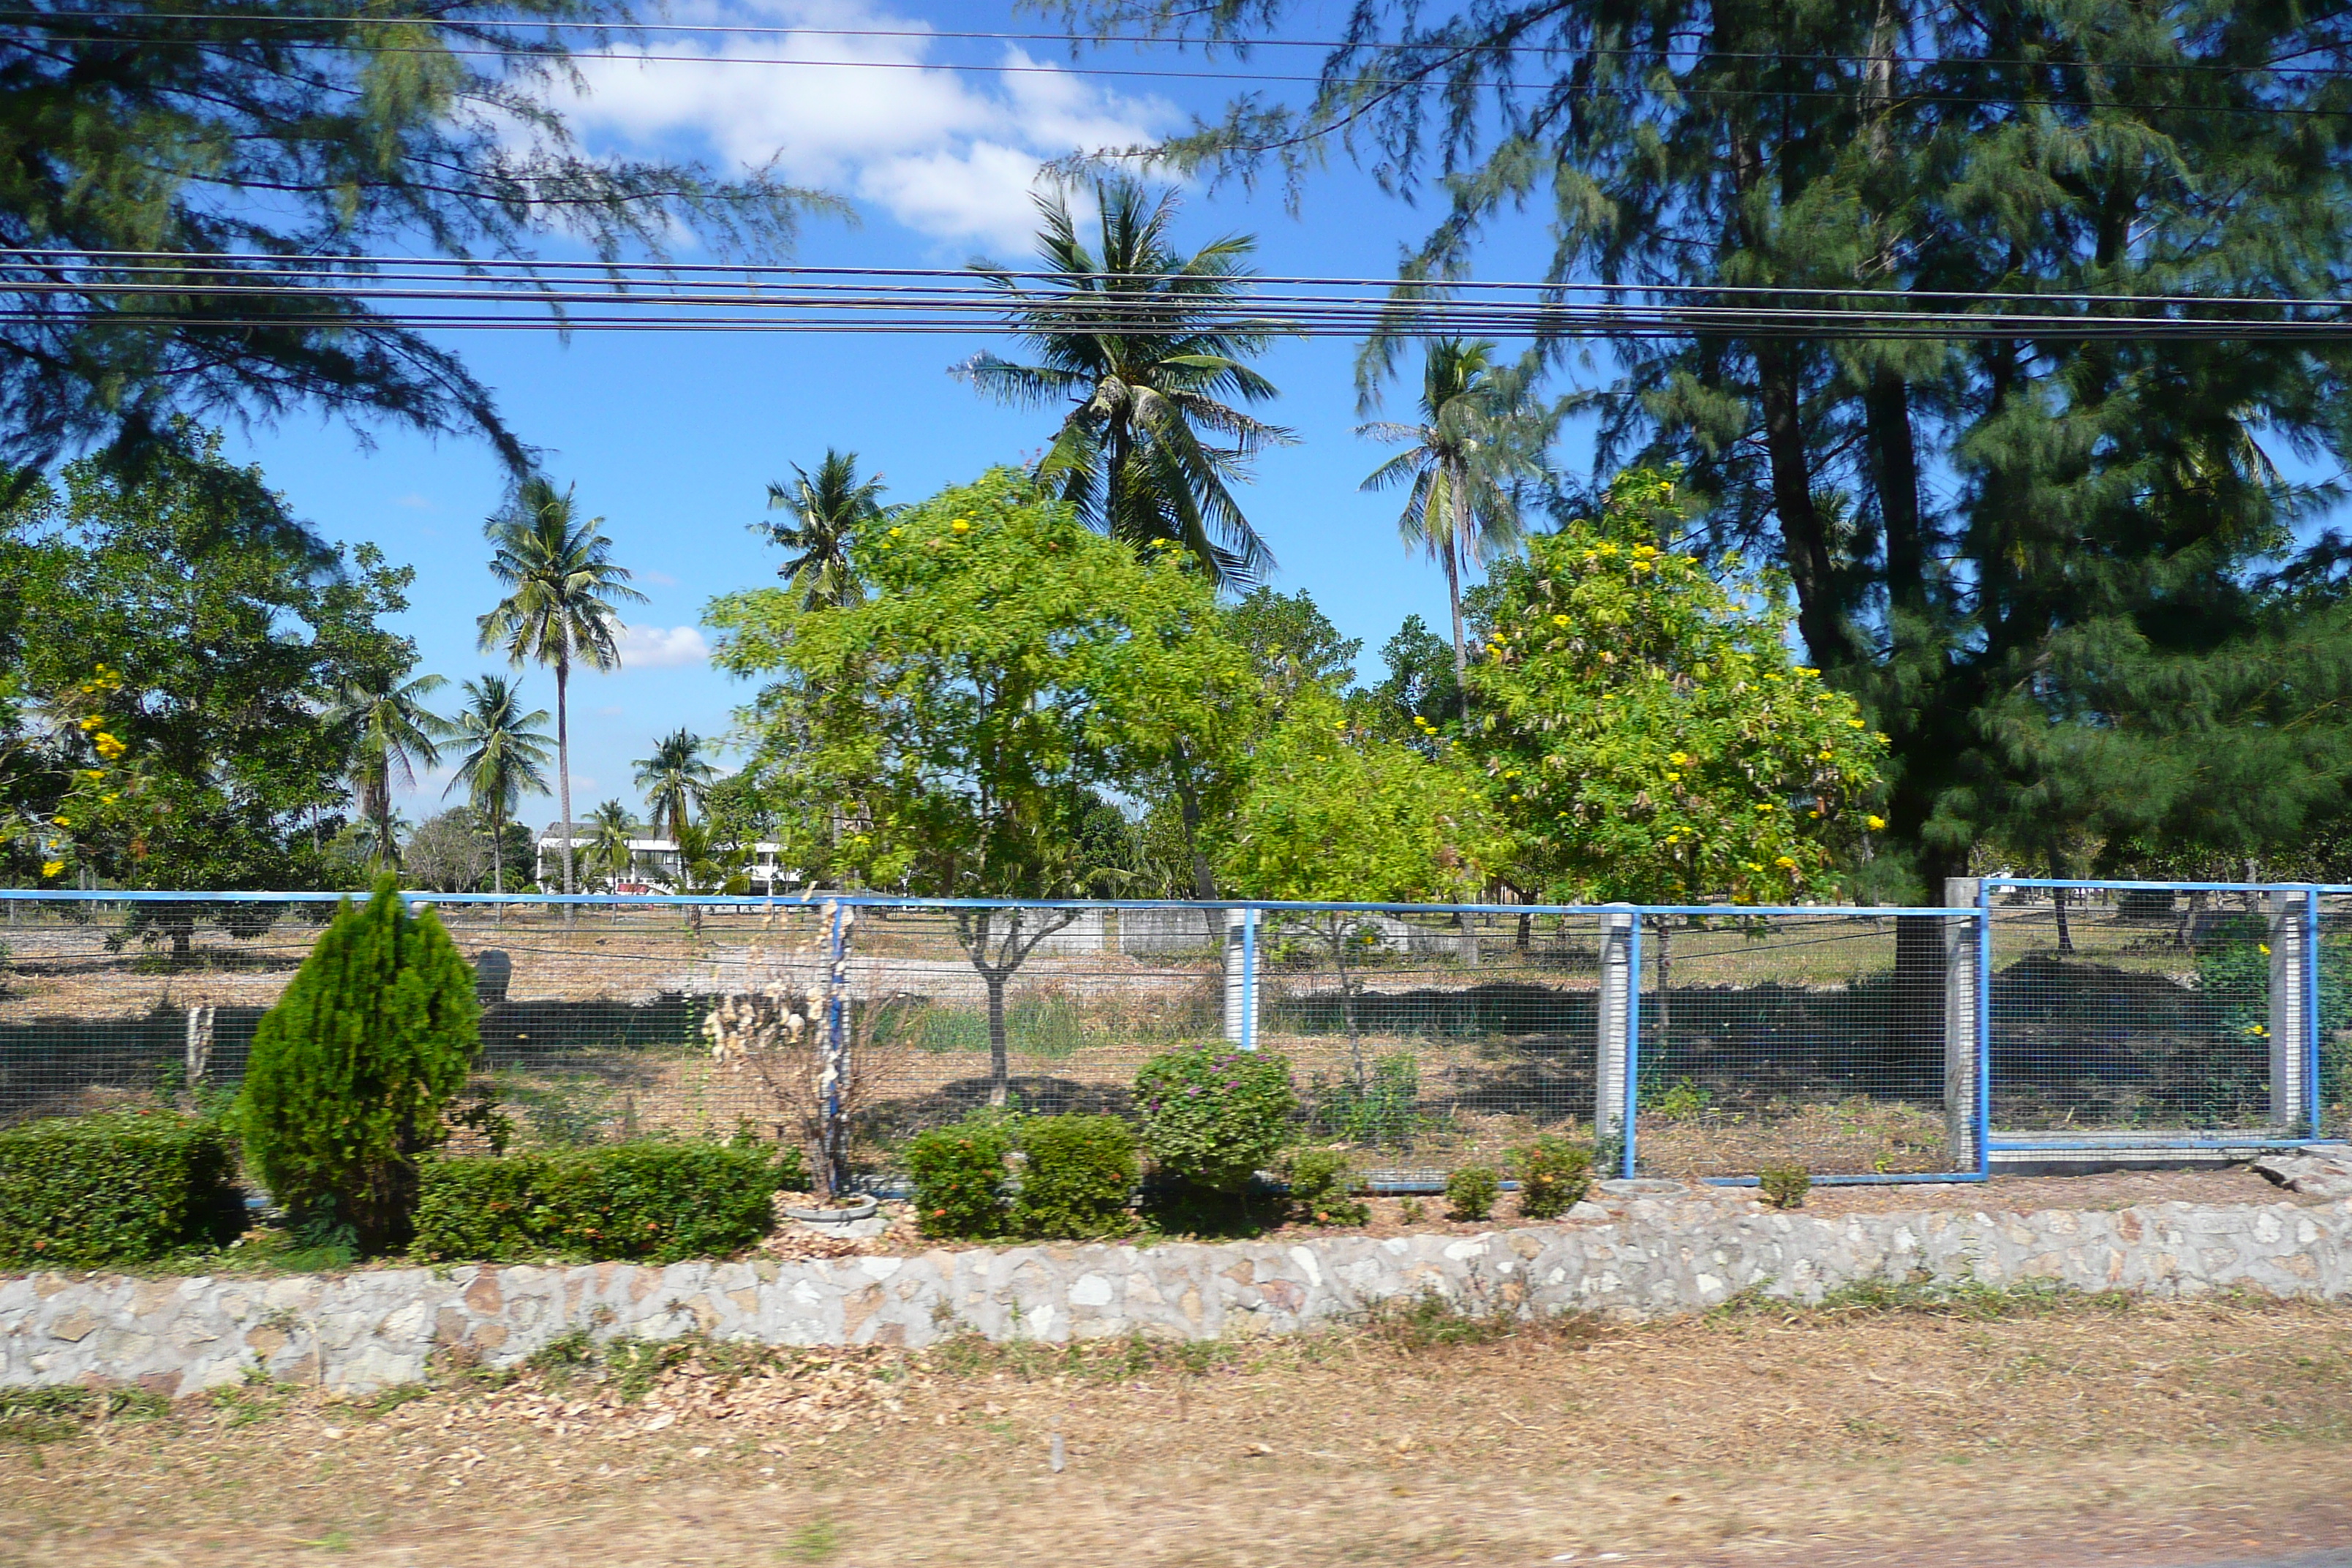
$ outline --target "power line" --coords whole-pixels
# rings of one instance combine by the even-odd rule
[[[1082,34],[1000,30],[848,27],[470,17],[435,13],[307,16],[67,9],[57,11],[0,11],[0,21],[61,22],[79,19],[272,26],[385,26],[416,22],[437,26],[624,34],[782,37],[795,37],[1028,43],[1097,47],[1116,45],[1212,49],[1294,48],[1380,54],[1403,49],[1468,56],[1653,59],[1671,51],[1650,47],[1583,48],[1554,44],[1507,44],[1438,37],[1362,40],[1267,37],[1199,41],[1144,34]],[[1976,57],[1897,53],[1869,55],[1705,48],[1697,52],[1706,59],[1784,64],[1870,65],[1883,63],[1972,68],[2139,71],[2341,76],[2352,73],[2346,67],[2290,65],[2280,61],[2237,63],[2215,61],[2112,61],[2028,57]],[[1702,42],[1710,35],[1696,31],[1662,34],[1665,43]],[[2297,50],[2352,47],[2352,40],[2326,40]]]
[[[2089,309],[2164,307],[2352,310],[2352,298],[2105,293],[2092,291],[1894,290],[1854,286],[1636,283],[1543,279],[1399,279],[1392,277],[1328,274],[1076,273],[1050,268],[876,268],[782,263],[528,259],[514,258],[446,258],[346,253],[290,256],[263,252],[182,252],[0,247],[0,279],[10,267],[49,272],[81,268],[137,276],[193,272],[249,277],[439,280],[478,272],[487,283],[537,286],[539,273],[608,276],[618,289],[642,288],[676,275],[697,277],[698,288],[730,287],[722,279],[740,275],[747,288],[847,289],[853,285],[815,279],[887,279],[856,286],[874,290],[946,285],[963,291],[986,286],[990,300],[1003,300],[995,280],[1139,286],[1222,282],[1262,289],[1269,285],[1321,289],[1380,289],[1390,303],[1400,287],[1442,293],[1650,295],[1743,299],[1899,301],[2006,306],[2071,301]]]

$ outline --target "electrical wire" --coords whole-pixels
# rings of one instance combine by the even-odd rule
[[[972,287],[993,280],[1136,284],[1223,282],[1326,289],[1424,288],[1445,291],[1690,295],[1840,300],[1868,299],[2008,305],[2037,301],[2076,301],[2091,307],[2163,305],[2352,309],[2352,297],[2300,298],[2182,294],[2113,294],[2086,291],[1887,290],[1858,287],[1586,282],[1543,279],[1408,279],[1364,275],[1289,274],[1206,275],[1183,272],[1070,272],[1056,268],[840,267],[787,263],[698,262],[446,258],[341,253],[293,257],[266,252],[171,252],[0,246],[0,276],[20,257],[33,266],[88,265],[113,272],[218,270],[223,263],[265,276],[401,277],[386,268],[417,268],[414,278],[435,279],[477,270],[496,274],[498,281],[515,282],[546,272],[615,274],[631,286],[643,278],[662,279],[673,274],[739,274],[752,279],[910,279]]]
[[[781,37],[793,37],[1030,43],[1094,47],[1124,46],[1213,49],[1293,48],[1377,54],[1398,50],[1423,50],[1458,55],[1560,57],[1646,60],[1660,57],[1657,48],[1590,48],[1548,44],[1503,44],[1434,37],[1363,40],[1274,37],[1198,41],[1144,34],[1083,34],[963,29],[840,27],[463,16],[450,14],[310,15],[71,10],[0,12],[0,20],[41,23],[89,20],[278,26],[390,26],[415,22],[438,26],[618,34]],[[1787,64],[1871,65],[1884,63],[1969,68],[2160,71],[2224,74],[2352,75],[2352,67],[2208,61],[2105,61],[2016,57],[1960,57],[1907,54],[1851,55],[1705,48],[1706,59]],[[1669,43],[1703,42],[1709,35],[1699,31],[1663,35]],[[2325,40],[2308,46],[2298,54],[2320,48],[2352,48],[2352,40]],[[2340,20],[2341,11],[2315,20]]]
[[[703,265],[688,284],[647,263],[601,279],[569,262],[560,282],[519,261],[485,272],[455,259],[345,258],[345,269],[322,273],[315,260],[224,267],[219,258],[134,253],[94,260],[57,251],[0,251],[0,324],[212,330],[652,331],[1187,336],[1213,332],[1258,337],[1452,336],[1526,339],[1727,336],[1811,339],[2191,340],[2332,344],[2352,340],[2352,300],[2173,296],[1902,294],[1888,290],[1656,289],[1493,282],[1468,296],[1366,294],[1392,280],[1217,278],[1223,293],[1174,292],[1160,285],[1201,284],[1194,275],[1086,275],[1107,289],[1072,289],[1064,274],[764,267],[739,281]]]

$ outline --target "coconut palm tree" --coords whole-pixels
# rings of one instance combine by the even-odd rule
[[[1493,343],[1443,340],[1428,344],[1418,423],[1373,422],[1358,426],[1358,435],[1410,447],[1377,468],[1360,488],[1369,491],[1409,483],[1410,490],[1398,529],[1408,547],[1420,546],[1444,566],[1448,591],[1455,677],[1463,718],[1467,718],[1466,659],[1461,584],[1468,566],[1511,549],[1522,536],[1517,491],[1545,476],[1544,456],[1559,414],[1535,402],[1521,372],[1492,363]]]
[[[800,593],[803,610],[856,605],[864,597],[849,552],[857,531],[887,517],[891,510],[878,500],[883,489],[879,475],[858,479],[856,452],[843,453],[828,447],[814,478],[795,463],[793,483],[772,482],[769,487],[769,509],[790,514],[791,521],[777,518],[755,526],[790,555],[778,573]]]
[[[388,810],[381,815],[363,814],[353,826],[353,839],[364,860],[373,868],[398,868],[401,864],[401,846],[413,829],[413,825],[397,812]]]
[[[1097,183],[1099,248],[1082,240],[1065,192],[1036,197],[1043,221],[1038,247],[1046,280],[976,262],[1008,299],[1007,322],[1036,353],[1038,363],[1018,364],[982,353],[954,372],[999,402],[1026,405],[1072,405],[1039,468],[1092,527],[1139,546],[1164,540],[1181,546],[1219,584],[1247,584],[1273,566],[1272,554],[1229,492],[1258,450],[1295,439],[1289,431],[1250,418],[1233,403],[1270,401],[1277,389],[1244,362],[1264,352],[1274,326],[1231,317],[1231,303],[1244,296],[1253,237],[1229,235],[1185,257],[1170,239],[1179,205],[1172,191],[1154,199],[1134,180],[1115,178]]]
[[[403,681],[395,669],[371,669],[342,682],[323,718],[334,729],[348,729],[355,738],[350,775],[360,813],[370,826],[369,850],[372,861],[381,868],[396,869],[400,863],[398,833],[394,830],[391,796],[395,781],[404,789],[415,788],[416,764],[435,766],[441,761],[437,742],[454,733],[449,721],[424,707],[423,700],[447,684],[440,676],[428,674]]]
[[[619,800],[607,800],[593,809],[586,822],[592,840],[588,852],[591,871],[604,871],[617,892],[619,883],[633,869],[634,858],[631,846],[635,826],[633,816]]]
[[[516,684],[497,675],[463,683],[467,702],[455,720],[455,737],[465,750],[446,795],[463,787],[472,810],[490,826],[494,891],[503,893],[503,827],[525,793],[546,795],[547,738],[541,726],[550,717],[545,710],[522,711]]]
[[[693,809],[702,805],[717,773],[701,753],[703,740],[682,728],[657,741],[653,756],[634,762],[635,785],[646,792],[651,824],[656,834],[681,842],[681,831],[692,819]]]
[[[645,602],[645,595],[625,584],[633,574],[610,561],[610,541],[600,531],[604,519],[578,519],[571,488],[558,492],[547,479],[535,477],[521,482],[510,505],[484,524],[494,549],[489,570],[509,595],[477,622],[480,648],[503,647],[516,669],[531,660],[553,669],[557,693],[556,734],[559,810],[566,827],[562,856],[564,892],[575,891],[568,762],[568,677],[575,663],[602,672],[618,667],[616,603]]]

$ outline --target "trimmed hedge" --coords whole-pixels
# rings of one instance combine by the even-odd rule
[[[1139,1173],[1135,1135],[1125,1121],[1109,1115],[1056,1115],[1026,1119],[1019,1125],[1018,1141],[1026,1161],[1013,1214],[1013,1227],[1023,1236],[1051,1238],[1082,1238],[1122,1235],[1135,1227],[1129,1202]]]
[[[572,1151],[432,1160],[423,1163],[413,1254],[432,1259],[484,1261],[551,1256],[593,1261],[634,1260],[664,1263],[732,1254],[756,1242],[772,1228],[773,1196],[794,1173],[770,1151],[698,1142],[644,1141]]]
[[[1002,1236],[1007,1225],[1002,1197],[1007,1176],[1005,1161],[1012,1149],[1012,1137],[1003,1119],[977,1115],[955,1125],[921,1131],[907,1144],[906,1163],[912,1182],[919,1225],[925,1237],[976,1240]]]
[[[0,1266],[79,1268],[156,1260],[190,1246],[226,1243],[243,1228],[243,1204],[233,1177],[232,1142],[217,1123],[163,1111],[122,1110],[90,1116],[46,1120],[0,1132]]]

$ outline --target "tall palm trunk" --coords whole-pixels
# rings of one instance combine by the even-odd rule
[[[501,812],[493,809],[490,820],[494,894],[502,894],[503,832],[503,819]]]
[[[567,700],[568,659],[559,658],[554,666],[558,697],[559,805],[562,821],[562,843],[564,893],[568,896],[574,892],[574,869],[568,763],[568,721]]]
[[[1449,464],[1446,470],[1447,508],[1450,521],[1442,552],[1447,583],[1457,697],[1457,714],[1466,727],[1469,716],[1469,701],[1466,680],[1466,650],[1461,592],[1461,552],[1469,524],[1465,476]]]

